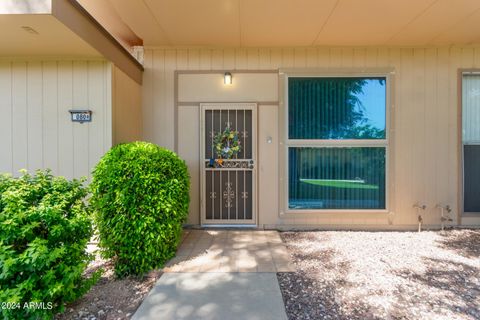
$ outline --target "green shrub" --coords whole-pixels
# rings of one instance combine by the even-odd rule
[[[105,257],[114,260],[116,276],[123,277],[129,275],[141,275],[154,268],[162,266],[165,261],[173,257],[181,235],[182,225],[188,215],[189,195],[189,177],[187,168],[184,162],[174,153],[150,143],[142,142],[134,142],[116,146],[104,155],[94,170],[93,175],[91,204],[96,211],[96,222],[99,232],[99,243]]]
[[[95,273],[91,278],[87,279],[82,276],[92,256],[86,253],[86,246],[92,234],[92,224],[88,209],[83,200],[87,194],[86,188],[82,186],[82,181],[75,180],[69,181],[62,177],[53,177],[49,171],[38,171],[33,176],[25,173],[19,178],[14,178],[4,175],[0,177],[0,302],[4,303],[1,311],[4,319],[48,319],[58,312],[63,311],[65,303],[72,302],[85,293],[98,278],[99,273]]]

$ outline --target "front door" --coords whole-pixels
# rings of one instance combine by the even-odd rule
[[[203,225],[256,225],[256,114],[257,106],[253,103],[211,103],[209,104],[201,104],[201,164],[201,220]]]

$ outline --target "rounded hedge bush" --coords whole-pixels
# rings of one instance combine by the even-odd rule
[[[114,260],[116,276],[123,277],[129,275],[141,275],[163,264],[174,255],[181,236],[182,226],[188,214],[190,181],[186,164],[173,152],[150,143],[142,142],[134,142],[117,145],[104,155],[93,171],[92,192],[91,204],[96,212],[95,219],[99,234],[99,243],[105,257]]]
[[[99,277],[100,273],[96,272],[89,278],[84,278],[83,273],[93,257],[85,251],[93,231],[89,210],[84,201],[88,191],[79,180],[69,181],[62,177],[53,177],[49,171],[37,171],[35,175],[23,174],[19,179],[4,175],[0,177],[0,300],[3,304],[0,314],[4,319],[51,319],[55,313],[63,311],[65,304],[75,300],[84,294]]]

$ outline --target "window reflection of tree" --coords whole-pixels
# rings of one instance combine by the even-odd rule
[[[311,148],[299,147],[290,147],[289,156],[289,198],[294,207],[306,201],[304,205],[313,208],[317,206],[333,208],[385,208],[385,147],[352,147],[326,148],[319,145]],[[370,106],[364,106],[362,102],[363,96],[365,87],[375,81],[384,88],[386,78],[323,78],[289,78],[289,106],[288,110],[289,128],[289,139],[329,139],[333,140],[354,139],[385,139],[385,123],[376,125],[370,120],[366,111],[372,111]]]
[[[315,78],[289,78],[289,139],[385,139],[385,128],[377,128],[371,124],[365,114],[366,109],[359,97],[364,93],[364,87],[371,81],[378,81],[383,87],[385,83],[385,78]]]

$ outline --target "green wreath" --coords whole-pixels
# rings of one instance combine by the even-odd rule
[[[224,131],[217,134],[214,139],[214,143],[216,154],[222,159],[230,159],[237,155],[241,150],[239,135],[239,132],[230,128],[231,127],[226,127]]]

